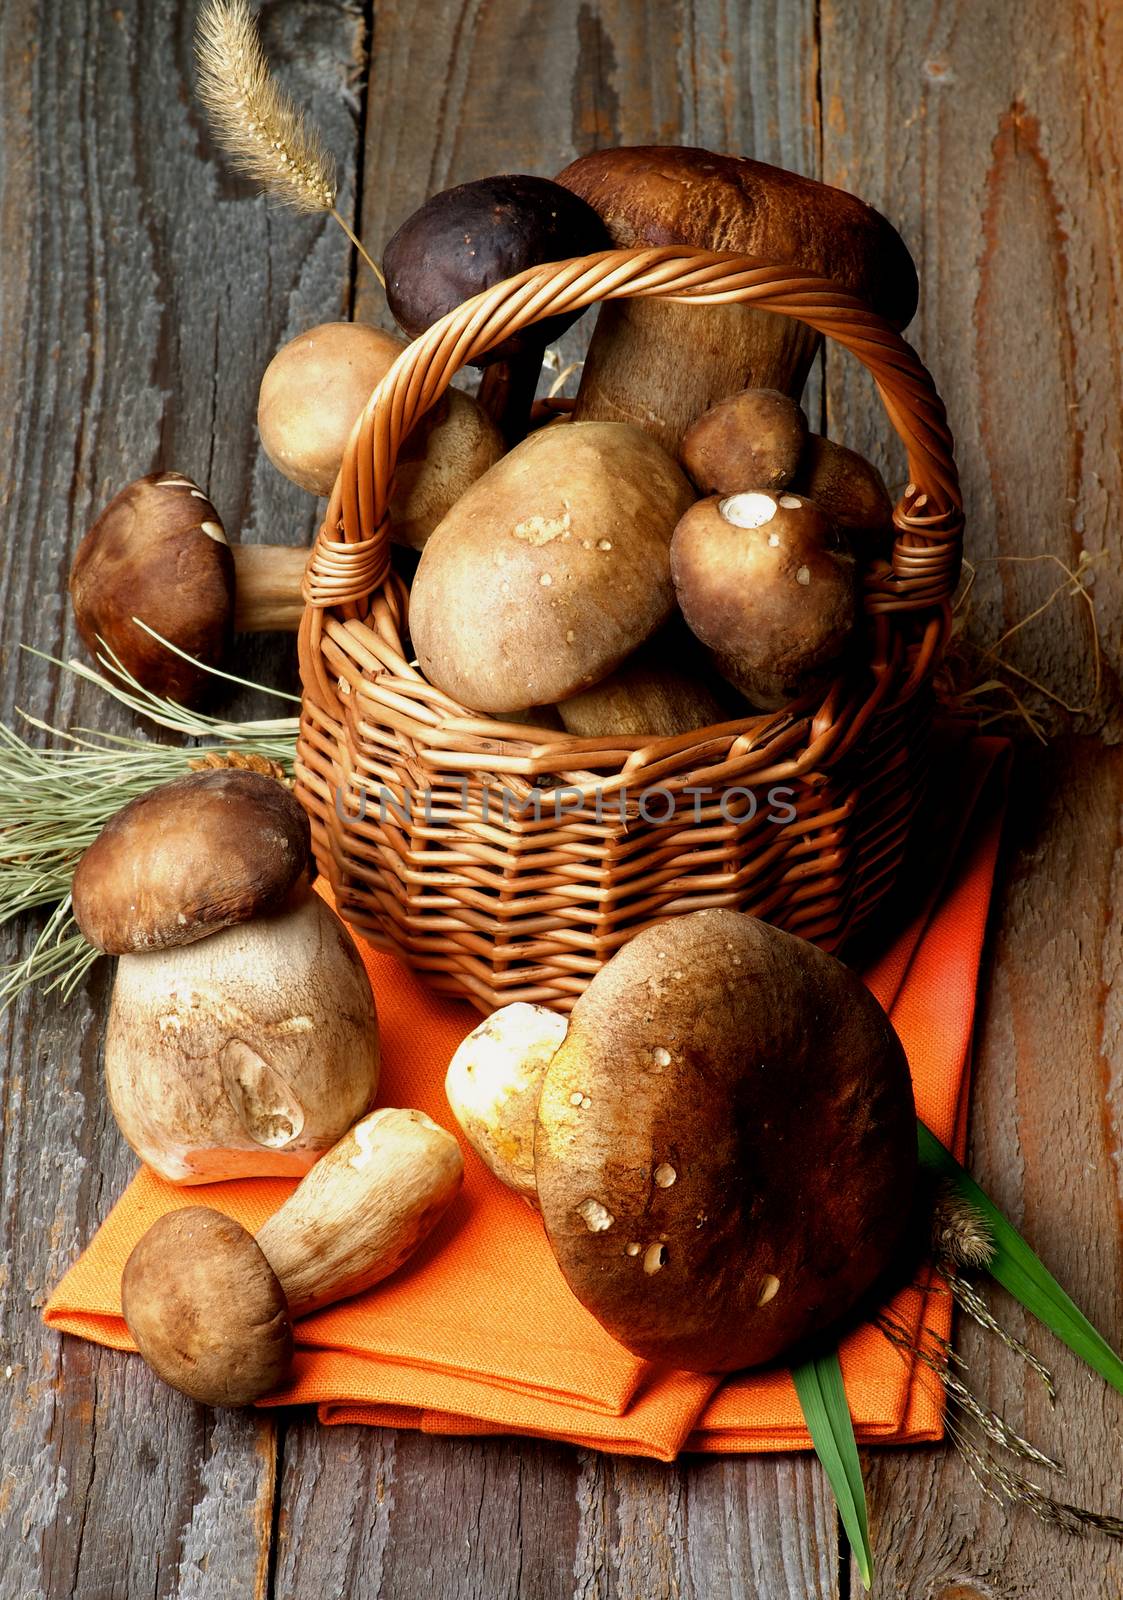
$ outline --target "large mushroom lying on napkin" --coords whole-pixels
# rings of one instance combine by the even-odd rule
[[[355,947],[336,917],[309,887],[311,856],[308,818],[290,792],[271,776],[222,768],[193,774],[151,790],[118,812],[83,854],[71,887],[75,918],[89,942],[119,958],[105,1040],[105,1073],[110,1102],[123,1135],[138,1156],[171,1182],[189,1184],[240,1176],[301,1174],[363,1115],[373,1102],[379,1078],[379,1033],[373,995]]]
[[[537,1201],[551,1245],[572,1291],[612,1335],[637,1355],[690,1370],[729,1371],[770,1361],[848,1313],[894,1259],[908,1221],[916,1169],[915,1115],[907,1063],[887,1017],[855,975],[820,949],[741,913],[710,909],[641,932],[603,968],[574,1007],[567,1029],[553,1014],[519,1004],[496,1013],[469,1036],[450,1064],[446,1092],[469,1140],[497,1175]],[[535,1111],[532,1172],[526,1121],[536,1072],[542,1084]]]

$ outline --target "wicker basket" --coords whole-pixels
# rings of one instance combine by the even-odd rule
[[[307,572],[299,654],[304,691],[296,790],[311,816],[315,853],[344,917],[371,942],[398,952],[436,987],[488,1009],[519,999],[567,1009],[621,943],[652,922],[708,906],[742,908],[834,949],[862,925],[893,882],[925,778],[932,674],[946,636],[962,538],[961,500],[944,408],[917,356],[885,322],[827,280],[723,253],[668,248],[613,252],[533,269],[465,303],[409,346],[377,389],[354,429]],[[421,677],[405,639],[409,595],[390,565],[387,502],[399,444],[462,366],[528,322],[630,295],[717,303],[742,300],[800,320],[854,352],[874,376],[886,410],[908,453],[910,482],[893,516],[897,532],[891,561],[878,561],[864,574],[869,659],[818,700],[669,739],[576,739],[563,733],[493,720],[465,709]]]

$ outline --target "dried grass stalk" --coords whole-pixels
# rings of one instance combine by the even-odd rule
[[[199,97],[207,111],[214,134],[235,167],[281,203],[305,213],[325,212],[332,216],[382,283],[383,276],[337,208],[337,180],[334,160],[317,131],[271,71],[248,0],[206,0],[195,26]]]

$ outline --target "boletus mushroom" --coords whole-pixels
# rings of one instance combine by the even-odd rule
[[[570,164],[556,179],[599,212],[616,247],[683,245],[731,251],[825,275],[862,298],[900,330],[910,321],[917,304],[917,272],[897,231],[874,208],[842,190],[760,162],[689,147],[647,146],[593,151]],[[708,306],[638,298],[606,301],[600,308],[582,374],[575,418],[630,421],[650,430],[665,447],[675,452],[686,427],[716,402],[747,387],[775,388],[798,400],[820,338],[798,321],[743,304]]]
[[[792,486],[794,491],[813,500],[833,523],[851,534],[875,535],[890,529],[893,507],[883,479],[875,466],[864,457],[826,437],[812,433],[808,437]]]
[[[708,647],[718,670],[761,710],[772,710],[824,684],[852,639],[858,614],[858,580],[855,560],[838,540],[832,524],[813,502],[793,494],[749,491],[722,499],[711,497],[690,507],[676,528],[671,547],[671,565],[677,598],[689,628]]]
[[[300,590],[308,552],[300,547],[229,545],[221,517],[204,491],[182,473],[161,470],[134,481],[112,499],[83,538],[70,569],[69,587],[76,623],[85,645],[96,658],[105,644],[127,672],[151,692],[187,706],[199,702],[215,682],[210,670],[223,667],[234,632],[296,631],[304,607]],[[133,619],[138,619],[191,660],[168,649]]]
[[[313,327],[282,346],[266,369],[259,392],[258,427],[265,454],[284,476],[315,495],[328,495],[333,488],[351,431],[364,406],[407,344],[388,332],[356,322],[333,322]],[[429,534],[466,488],[500,457],[504,447],[499,431],[474,398],[454,387],[419,421],[399,451],[390,506],[391,531],[395,541],[420,550]]]
[[[856,975],[818,948],[742,913],[714,909],[683,916],[639,933],[600,971],[573,1008],[564,1040],[543,1069],[535,1122],[534,1167],[538,1206],[559,1266],[576,1296],[618,1341],[641,1357],[695,1371],[728,1371],[772,1361],[847,1315],[894,1261],[908,1224],[916,1174],[915,1112],[907,1063],[887,1017]],[[486,1057],[469,1040],[463,1045],[501,1081],[515,1078],[519,1068],[505,1059],[506,1008],[490,1017]],[[512,1056],[538,1028],[521,1018],[510,1030]],[[466,1121],[468,1139],[501,1177],[486,1140]],[[476,1106],[489,1103],[487,1086],[476,1084]]]
[[[409,627],[416,655],[428,680],[473,710],[496,713],[559,702],[602,680],[669,619],[674,607],[668,552],[672,528],[694,497],[680,469],[649,435],[627,424],[559,424],[532,434],[480,478],[450,510],[423,550],[410,596]]]
[[[467,182],[433,195],[401,225],[386,247],[383,259],[388,305],[398,323],[412,339],[469,298],[531,267],[609,249],[610,241],[598,214],[572,191],[541,177],[506,173]],[[502,341],[476,363],[484,369],[479,399],[496,421],[509,444],[518,442],[526,431],[545,349],[573,323],[578,312],[530,324]]]
[[[463,1161],[457,1140],[419,1111],[384,1107],[366,1116],[321,1158],[254,1238],[236,1220],[202,1206],[165,1213],[141,1238],[126,1261],[121,1288],[123,1317],[144,1360],[168,1383],[202,1403],[220,1407],[250,1404],[285,1382],[293,1358],[293,1319],[374,1286],[398,1269],[436,1225],[460,1188]]]
[[[637,651],[604,680],[560,703],[557,708],[563,727],[577,738],[636,737],[669,738],[724,722],[740,713],[728,703],[734,699],[727,686],[718,681],[686,628],[678,618]]]
[[[806,417],[797,402],[776,390],[748,389],[718,402],[690,425],[682,439],[678,455],[687,473],[703,495],[729,495],[748,489],[781,490],[792,481],[800,464],[807,439]]]
[[[83,854],[71,888],[75,917],[84,935],[100,949],[119,955],[104,1046],[106,1089],[121,1132],[136,1154],[172,1183],[192,1184],[239,1176],[301,1174],[370,1107],[378,1087],[379,1027],[370,984],[351,940],[334,914],[310,888],[311,851],[307,818],[293,796],[276,780],[255,773],[222,769],[199,772],[154,789],[123,808]]]

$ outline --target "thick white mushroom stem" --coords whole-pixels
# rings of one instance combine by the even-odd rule
[[[363,1119],[311,1169],[290,1197],[259,1231],[256,1242],[277,1277],[294,1318],[362,1291],[395,1272],[439,1221],[460,1188],[464,1169],[460,1147],[454,1136],[416,1109],[381,1108]]]
[[[236,633],[294,632],[298,630],[304,607],[301,586],[310,551],[302,547],[232,544],[230,548],[234,559],[236,585],[234,627]]]
[[[537,1193],[534,1166],[534,1139],[537,1108],[548,1066],[567,1033],[567,1018],[543,1007],[519,1002],[497,1010],[466,1037],[453,1056],[446,1074],[446,1094],[451,1108],[469,1143],[495,1177],[537,1208]]]

